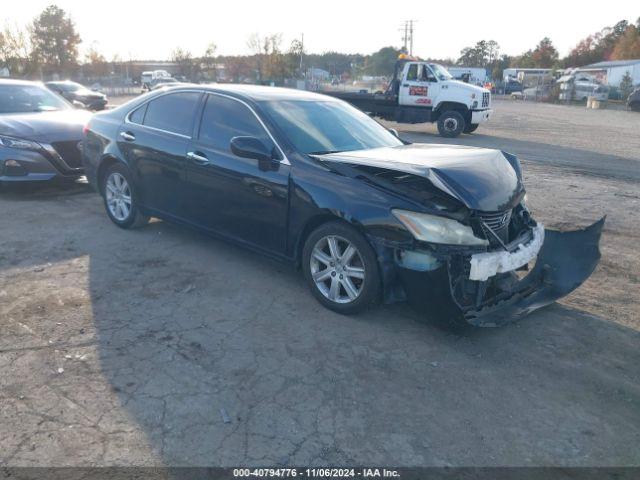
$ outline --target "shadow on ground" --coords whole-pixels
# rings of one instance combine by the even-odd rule
[[[58,339],[60,350],[83,344],[96,346],[96,369],[69,368],[63,375],[42,378],[65,395],[99,428],[99,443],[78,435],[78,430],[54,429],[55,436],[71,436],[79,463],[129,464],[150,460],[125,441],[118,455],[107,454],[131,424],[160,462],[169,465],[339,465],[638,465],[640,461],[640,336],[637,332],[579,311],[554,305],[506,328],[453,333],[437,329],[403,305],[381,307],[356,317],[343,317],[322,308],[308,293],[300,275],[285,266],[191,231],[158,222],[136,231],[123,231],[110,224],[98,199],[75,186],[63,195],[50,193],[42,214],[11,215],[12,221],[36,226],[33,239],[19,246],[18,230],[1,235],[5,256],[0,269],[25,269],[32,273],[41,265],[50,265],[52,287],[70,280],[54,268],[78,261],[78,278],[86,278],[88,293],[86,313],[74,316],[75,310],[52,311],[48,319],[65,318],[64,332]],[[15,213],[44,203],[25,195],[9,194],[0,200]],[[114,393],[117,399],[112,409],[99,408],[100,398]],[[20,248],[21,259],[9,262],[12,250]],[[12,458],[24,460],[27,454],[15,453]],[[80,268],[80,258],[87,258],[86,269]],[[6,344],[0,352],[12,353]]]

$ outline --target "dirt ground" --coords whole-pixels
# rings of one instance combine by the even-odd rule
[[[385,306],[355,317],[343,317],[321,308],[308,293],[299,275],[285,266],[195,232],[158,221],[136,231],[123,231],[110,224],[99,197],[82,184],[0,193],[0,466],[126,465],[342,465],[471,466],[640,466],[640,261],[637,220],[640,198],[638,175],[640,117],[626,112],[605,112],[601,118],[579,108],[497,102],[494,122],[457,143],[494,145],[522,156],[530,205],[536,217],[547,225],[562,228],[583,226],[607,214],[600,265],[590,280],[566,299],[507,327],[454,333],[434,327],[404,305]],[[412,126],[401,133],[413,141],[440,142],[432,126]],[[613,120],[625,125],[622,135],[609,130]],[[552,124],[565,128],[561,135],[549,134]]]

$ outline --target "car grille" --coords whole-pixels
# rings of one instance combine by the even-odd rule
[[[483,212],[478,215],[482,223],[482,227],[490,242],[492,244],[496,243],[496,239],[490,232],[486,231],[488,227],[503,242],[509,242],[508,233],[508,229],[511,218],[511,210],[506,211],[496,212]]]
[[[58,154],[67,165],[68,167],[73,168],[82,168],[82,158],[81,151],[79,147],[79,141],[65,141],[63,142],[56,142],[52,143],[53,148],[55,149]]]
[[[483,93],[482,102],[482,107],[485,108],[489,107],[490,103],[490,94],[489,92],[485,92]]]

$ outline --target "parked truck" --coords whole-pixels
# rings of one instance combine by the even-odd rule
[[[416,123],[437,122],[438,130],[441,136],[450,138],[475,131],[481,123],[488,121],[492,114],[490,90],[455,80],[451,74],[441,65],[401,54],[396,62],[393,77],[385,91],[376,93],[360,92],[342,92],[330,91],[324,93],[344,100],[372,116],[401,123]]]

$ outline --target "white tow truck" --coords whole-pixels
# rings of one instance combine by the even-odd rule
[[[488,121],[492,114],[490,90],[455,80],[445,67],[438,64],[401,54],[395,65],[393,78],[385,91],[377,93],[328,91],[323,93],[344,100],[372,116],[402,123],[416,123],[437,122],[440,135],[444,137],[456,137],[462,133],[470,133],[476,130],[481,123]]]

